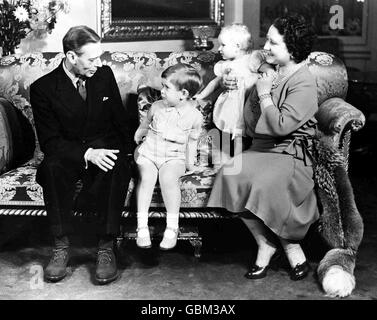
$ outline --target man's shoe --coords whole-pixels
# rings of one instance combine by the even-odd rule
[[[99,249],[97,256],[97,262],[96,269],[95,278],[99,285],[103,285],[112,282],[118,278],[118,273],[115,255],[112,249],[108,248],[109,249]]]
[[[69,260],[68,248],[54,248],[53,251],[53,255],[44,271],[44,277],[46,281],[53,282],[57,282],[63,279],[67,274],[66,268]]]

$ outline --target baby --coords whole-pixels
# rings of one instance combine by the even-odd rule
[[[258,78],[258,70],[265,60],[263,53],[259,51],[251,51],[252,47],[252,38],[248,29],[244,24],[234,24],[223,27],[218,37],[219,45],[219,51],[223,59],[214,65],[214,72],[216,77],[207,85],[205,89],[195,96],[198,101],[206,98],[217,89],[220,85],[224,74],[229,74],[233,76],[237,79],[237,89],[233,90],[224,90],[216,100],[213,112],[213,121],[216,126],[222,132],[222,144],[221,149],[222,153],[220,155],[220,146],[214,141],[215,151],[213,148],[213,162],[216,162],[214,166],[224,164],[230,158],[230,144],[232,139],[234,143],[234,156],[242,151],[242,136],[244,136],[244,131],[243,108],[245,100],[245,95],[256,82]]]

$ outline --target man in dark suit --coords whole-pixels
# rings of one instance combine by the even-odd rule
[[[47,213],[55,243],[51,260],[45,270],[45,280],[55,282],[64,278],[69,257],[69,241],[68,236],[72,231],[71,219],[74,202],[75,187],[78,180],[82,179],[84,189],[93,195],[99,220],[99,232],[100,236],[95,278],[99,284],[105,284],[117,279],[118,273],[113,247],[114,238],[118,234],[121,215],[130,178],[129,155],[133,153],[133,145],[126,111],[122,104],[120,93],[111,68],[103,65],[100,59],[102,52],[100,38],[93,30],[85,26],[71,27],[63,39],[63,46],[65,57],[59,67],[37,80],[31,85],[30,98],[38,137],[41,149],[44,153],[44,159],[37,171],[37,182],[42,186]]]

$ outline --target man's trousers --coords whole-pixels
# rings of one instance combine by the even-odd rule
[[[74,160],[56,156],[45,157],[38,169],[37,174],[37,182],[42,186],[43,190],[44,200],[51,229],[53,236],[58,237],[72,233],[73,229],[72,222],[72,212],[74,208],[74,197],[76,189],[76,183],[80,178],[83,183],[83,188],[82,192],[88,194],[94,203],[98,216],[99,234],[116,236],[119,232],[120,221],[130,179],[130,166],[124,154],[121,152],[117,154],[114,167],[106,172],[89,162],[88,170],[84,168],[84,163],[83,159]]]

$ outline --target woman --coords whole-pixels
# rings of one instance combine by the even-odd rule
[[[310,150],[311,142],[316,130],[316,121],[314,116],[318,109],[316,82],[305,64],[305,60],[311,51],[314,35],[302,16],[296,15],[276,19],[269,29],[264,48],[267,54],[266,62],[276,66],[276,72],[269,72],[261,75],[246,102],[244,116],[247,136],[252,137],[252,144],[250,148],[230,160],[219,172],[216,178],[208,204],[209,207],[222,207],[232,212],[239,212],[242,219],[256,240],[258,247],[257,258],[245,275],[248,279],[258,279],[266,276],[270,261],[278,249],[274,234],[278,237],[291,266],[290,276],[292,280],[302,279],[308,275],[309,265],[298,241],[304,238],[311,224],[319,218],[314,187],[313,174]]]

